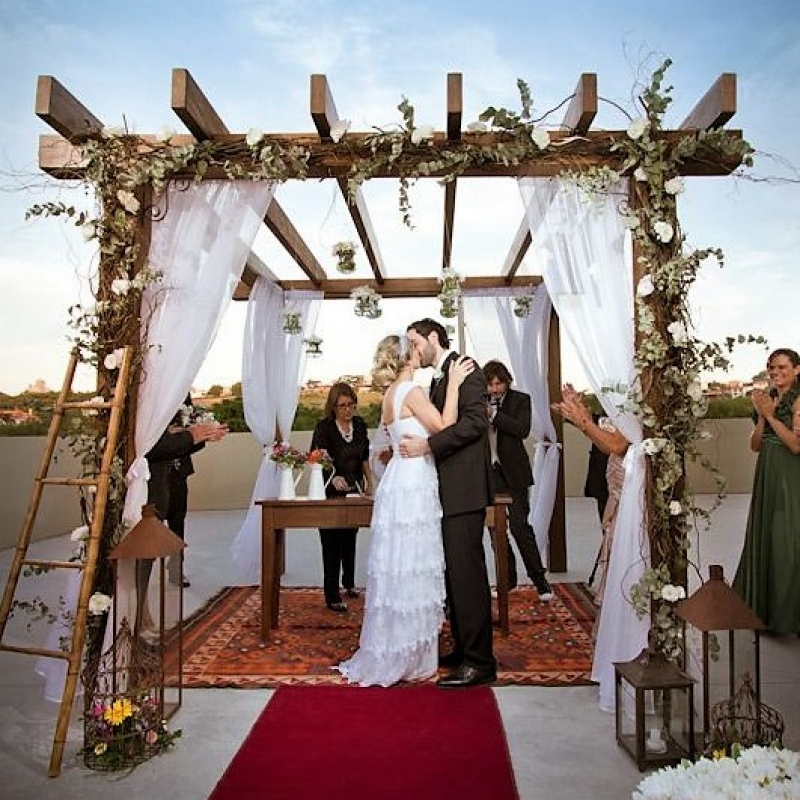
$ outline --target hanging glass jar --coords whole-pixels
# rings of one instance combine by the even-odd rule
[[[320,357],[322,354],[321,345],[323,340],[319,336],[313,335],[304,340],[306,347],[306,355],[310,357]]]
[[[456,317],[459,311],[461,295],[461,279],[460,275],[450,268],[445,268],[438,280],[441,284],[441,291],[437,298],[440,302],[440,312],[443,317],[448,318]]]
[[[332,252],[336,256],[337,260],[336,269],[342,273],[352,273],[355,269],[355,253],[358,245],[351,241],[341,241],[333,245]]]
[[[520,318],[528,317],[531,313],[531,309],[534,297],[532,294],[521,294],[513,297],[513,311],[514,315]]]
[[[291,335],[295,335],[302,332],[302,314],[297,308],[289,307],[283,311],[283,321],[282,325],[284,333]]]
[[[379,318],[383,314],[380,305],[381,295],[368,285],[358,287],[352,291],[350,296],[355,302],[354,313],[359,316],[375,319]]]

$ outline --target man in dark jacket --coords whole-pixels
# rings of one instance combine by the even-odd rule
[[[528,520],[530,510],[529,491],[534,482],[530,461],[524,443],[531,426],[531,402],[529,394],[509,388],[514,378],[501,361],[491,360],[484,365],[483,372],[487,382],[489,401],[490,438],[493,487],[495,494],[509,494],[513,498],[509,510],[509,527],[529,576],[543,602],[552,599],[552,592],[536,541],[534,532]],[[508,549],[508,573],[510,590],[517,586],[517,569],[513,549]]]

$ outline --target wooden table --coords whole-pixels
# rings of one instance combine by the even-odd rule
[[[285,531],[294,528],[341,528],[370,527],[373,501],[371,497],[360,496],[322,500],[288,500],[268,499],[256,501],[262,509],[261,627],[262,641],[268,641],[271,630],[278,629],[280,597],[280,577],[285,554]],[[500,627],[506,636],[509,631],[508,598],[508,568],[507,507],[511,501],[511,497],[500,495],[495,498],[495,505],[488,508],[486,524],[493,535]]]

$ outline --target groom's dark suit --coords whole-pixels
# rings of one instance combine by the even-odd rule
[[[483,539],[486,507],[492,502],[486,397],[486,381],[480,369],[476,368],[460,386],[457,423],[429,437],[428,442],[436,462],[443,513],[442,523],[451,628],[455,639],[456,650],[467,666],[494,671],[495,667],[492,646],[491,600],[483,546]],[[440,411],[444,408],[449,364],[459,356],[452,352],[443,363],[444,377],[431,387],[431,400]]]

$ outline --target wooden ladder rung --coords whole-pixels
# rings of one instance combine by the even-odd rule
[[[77,409],[85,411],[109,409],[113,408],[115,405],[114,401],[91,402],[89,401],[83,400],[81,401],[67,401],[56,403],[55,408],[59,410]]]
[[[81,569],[86,565],[81,561],[46,560],[38,559],[25,559],[21,562],[23,566],[26,566],[48,568],[56,568]]]
[[[27,646],[20,646],[0,643],[0,651],[5,651],[31,655],[36,655],[42,657],[60,658],[68,661],[71,657],[71,651],[53,650],[47,648]]]
[[[91,477],[81,478],[53,477],[45,477],[39,479],[40,483],[50,485],[75,486],[97,486],[99,482],[97,478],[89,478]]]

